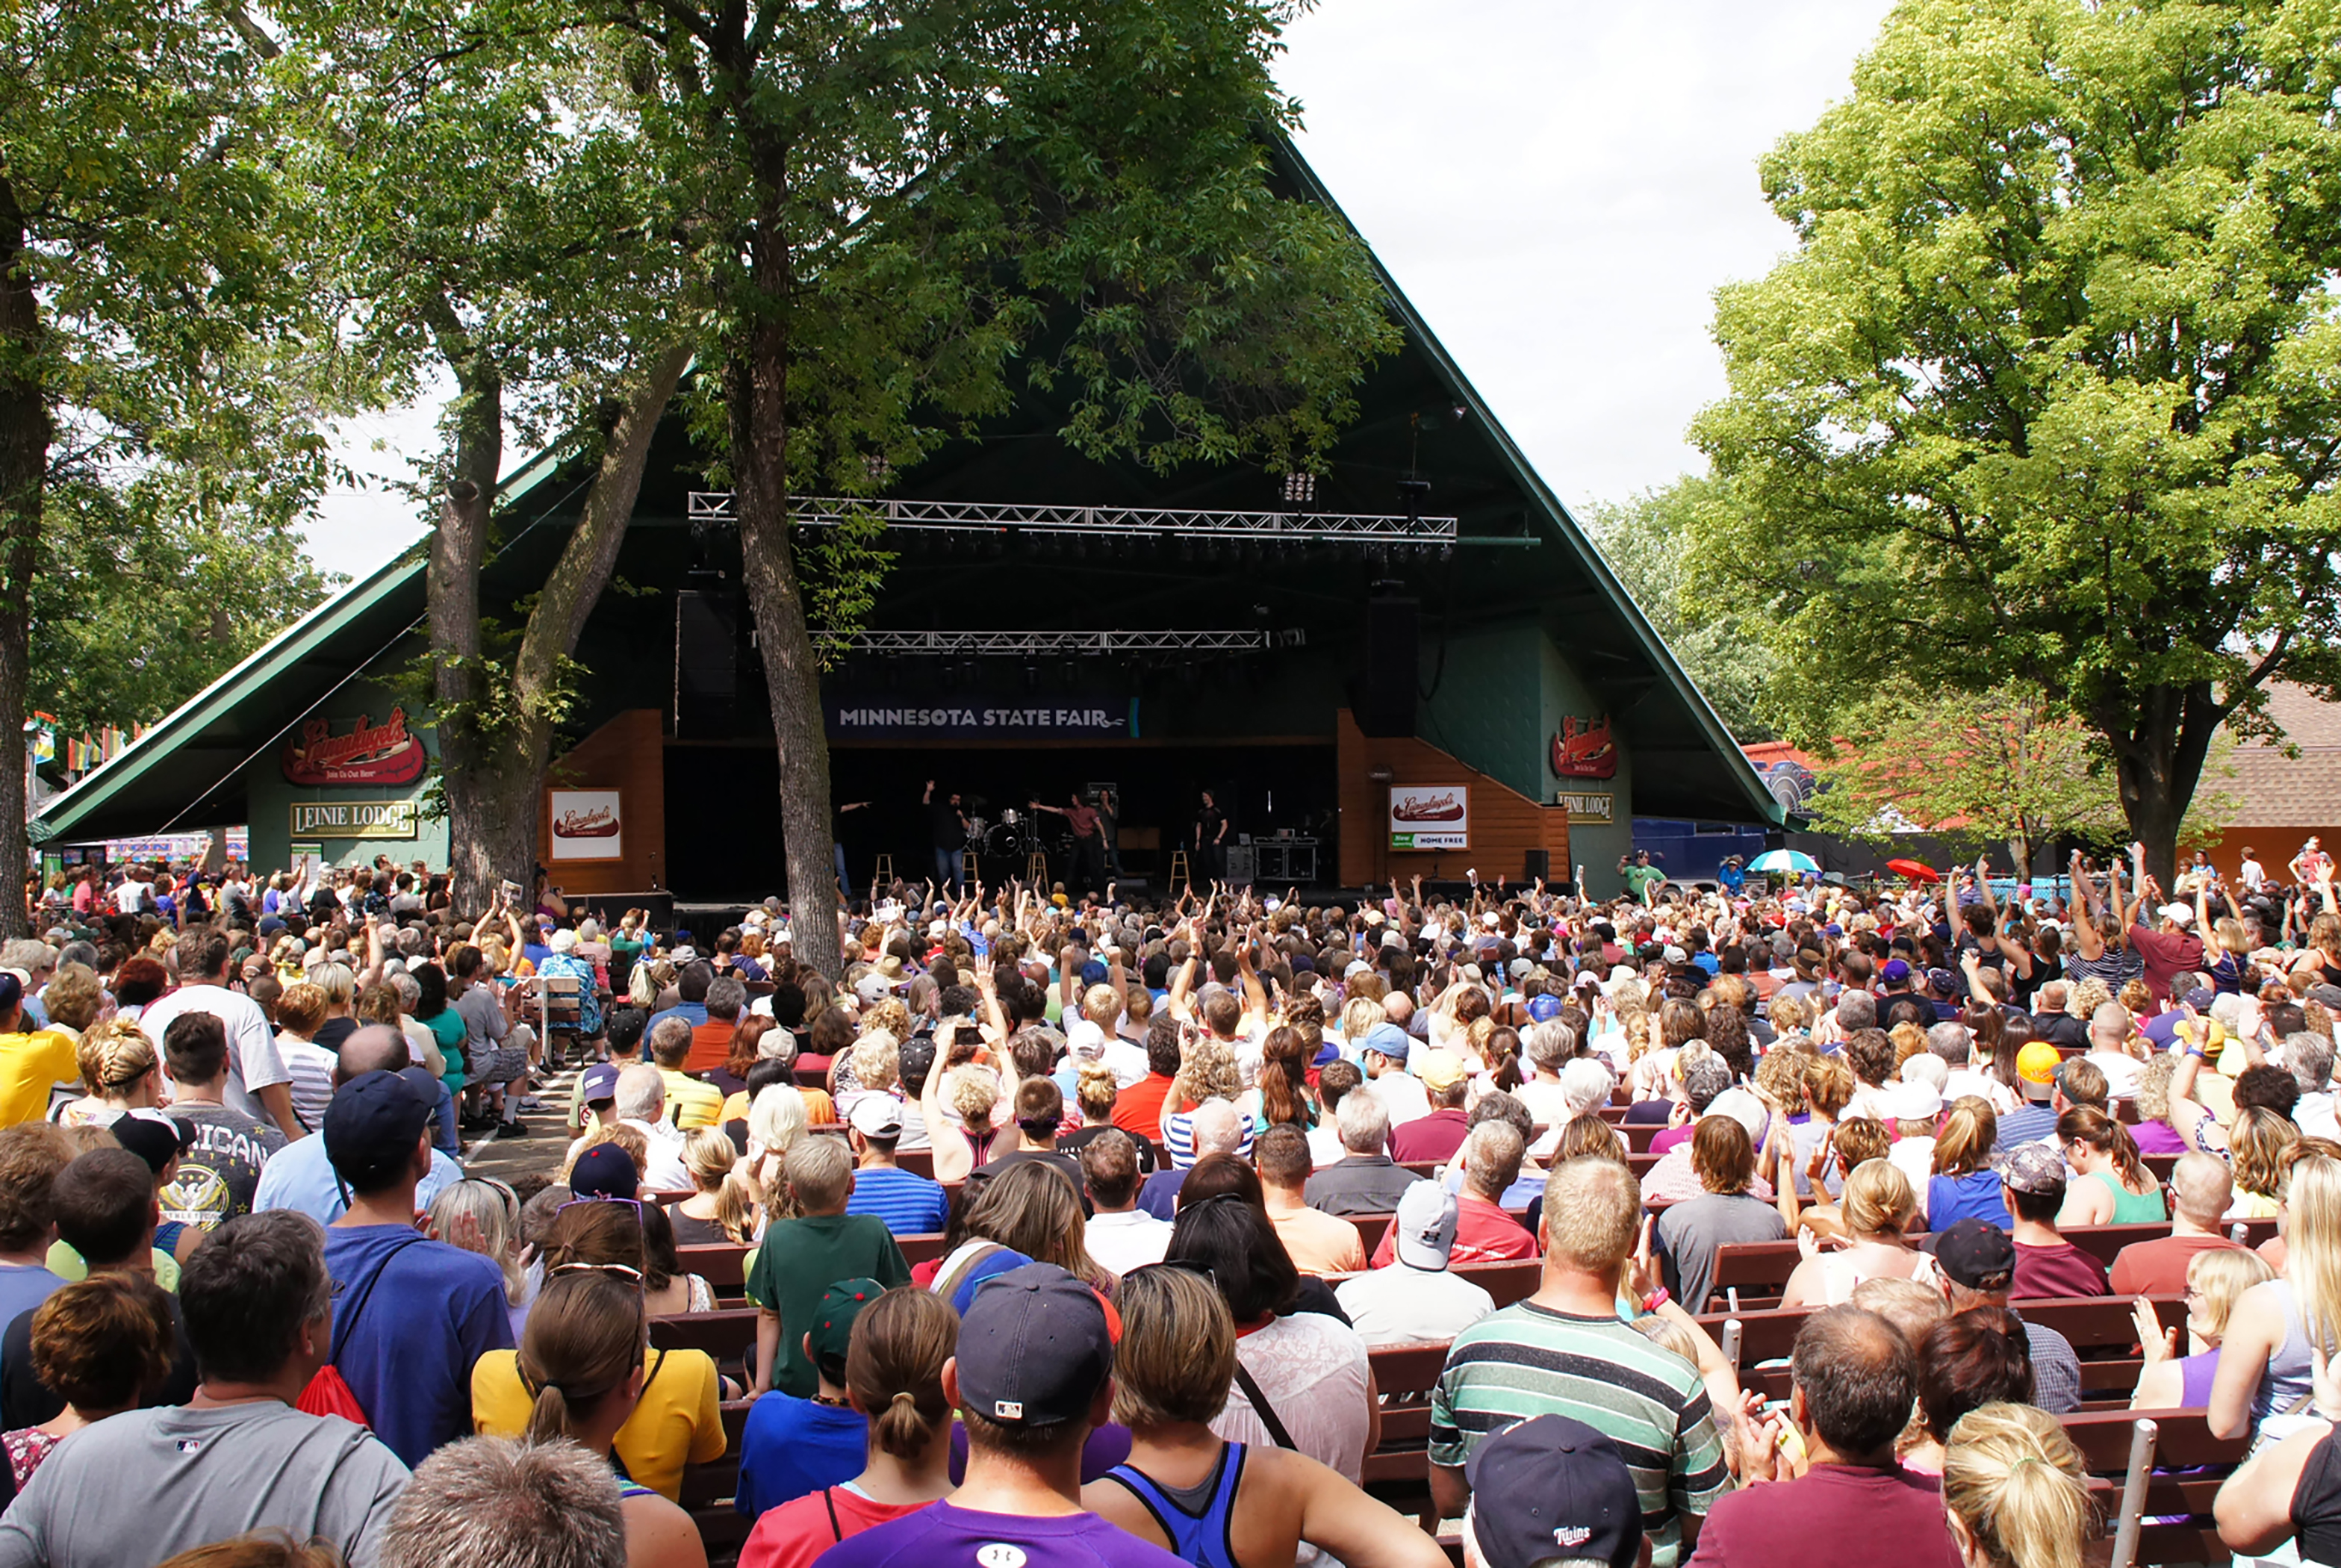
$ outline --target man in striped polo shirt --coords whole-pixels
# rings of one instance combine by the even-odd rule
[[[1486,1316],[1456,1337],[1433,1396],[1430,1445],[1431,1494],[1443,1519],[1460,1515],[1469,1494],[1463,1466],[1479,1443],[1524,1419],[1559,1414],[1592,1426],[1614,1442],[1634,1476],[1655,1568],[1673,1568],[1689,1559],[1700,1521],[1731,1484],[1698,1370],[1619,1321],[1617,1307],[1619,1287],[1636,1244],[1641,1210],[1639,1184],[1626,1165],[1590,1156],[1559,1165],[1547,1180],[1540,1234],[1545,1260],[1539,1290],[1527,1300]]]
[[[903,1127],[900,1103],[889,1093],[870,1093],[856,1099],[848,1114],[849,1141],[859,1163],[845,1213],[877,1216],[895,1236],[941,1232],[948,1216],[948,1198],[939,1183],[898,1167],[894,1156]]]

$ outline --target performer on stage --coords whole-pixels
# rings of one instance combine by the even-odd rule
[[[956,891],[960,882],[961,852],[966,845],[971,828],[961,808],[962,797],[955,791],[938,800],[936,780],[927,779],[921,802],[930,809],[937,885]]]
[[[1072,862],[1069,885],[1078,892],[1102,888],[1105,873],[1106,842],[1099,809],[1083,802],[1077,791],[1069,797],[1072,803],[1071,809],[1055,807],[1035,800],[1029,802],[1032,809],[1054,814],[1066,819],[1073,833]]]
[[[1200,792],[1201,808],[1196,822],[1195,832],[1198,862],[1207,885],[1225,880],[1227,864],[1225,844],[1229,825],[1227,816],[1217,807],[1213,791],[1206,789]]]
[[[1119,800],[1116,790],[1101,789],[1097,808],[1105,846],[1106,863],[1109,876],[1118,882],[1126,877],[1119,857],[1118,839]]]

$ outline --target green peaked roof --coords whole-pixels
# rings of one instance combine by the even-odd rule
[[[1633,754],[1636,813],[1781,823],[1781,809],[1717,716],[1562,502],[1545,483],[1377,258],[1374,263],[1404,335],[1403,348],[1370,371],[1359,396],[1360,416],[1331,453],[1335,481],[1351,490],[1328,508],[1390,511],[1397,449],[1434,485],[1430,511],[1459,515],[1465,541],[1450,571],[1475,614],[1537,618],[1617,717]],[[36,841],[78,841],[245,821],[245,769],[269,761],[288,733],[369,670],[378,678],[416,652],[426,604],[424,551],[417,546],[326,600],[48,805],[34,829]],[[1010,418],[980,440],[954,443],[897,487],[909,497],[1270,509],[1262,476],[1250,470],[1201,470],[1159,477],[1078,457],[1055,438],[1062,412],[1028,393]],[[535,589],[557,555],[582,488],[582,471],[555,449],[520,463],[502,486],[502,542],[483,575],[483,604],[512,603]],[[635,587],[677,587],[687,551],[676,546],[689,491],[702,464],[676,414],[664,422],[617,571]],[[989,608],[1021,628],[1033,620],[1029,594],[981,592],[978,571],[909,555],[882,594],[874,623],[957,624],[933,616]],[[583,656],[613,626],[631,633],[623,663],[637,663],[655,647],[657,629],[613,593],[596,612]],[[1271,149],[1277,173],[1300,197],[1340,210],[1297,149],[1280,140]],[[640,690],[587,703],[593,722],[642,698]],[[1411,422],[1427,404],[1464,412],[1435,431]],[[1471,548],[1469,540],[1535,539],[1537,548]],[[1191,598],[1155,625],[1200,613]],[[1077,606],[1102,601],[1079,590],[1056,596]],[[1245,577],[1265,595],[1271,571]],[[1141,625],[1124,601],[1118,624]]]

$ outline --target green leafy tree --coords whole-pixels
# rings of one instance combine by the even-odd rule
[[[1792,737],[1814,739],[1889,675],[1930,692],[2028,682],[2103,742],[2127,821],[2167,885],[2181,822],[2219,729],[2262,729],[2263,687],[2276,676],[2332,690],[2341,608],[2333,561],[2341,541],[2341,328],[2333,285],[2341,265],[2341,145],[2331,107],[2341,79],[2341,8],[2329,0],[2149,0],[2119,7],[2065,0],[1906,0],[1856,70],[1853,94],[1764,162],[1767,196],[1797,233],[1797,250],[1762,280],[1720,292],[1716,324],[1732,389],[1693,432],[1740,505],[1699,515],[1701,580],[1775,599],[1776,703]]]
[[[790,493],[863,494],[1027,392],[1057,410],[1075,448],[1164,471],[1187,462],[1304,467],[1346,418],[1365,363],[1397,341],[1367,253],[1333,213],[1279,191],[1267,142],[1296,120],[1267,67],[1294,6],[1280,0],[970,0],[945,5],[895,0],[590,0],[609,28],[661,82],[662,117],[644,116],[670,166],[702,171],[707,230],[699,251],[713,307],[699,429],[719,451],[734,493],[748,595],[771,693],[798,954],[827,970],[839,962],[830,886],[830,789],[815,645]],[[864,580],[852,561],[827,562],[832,600],[851,608]]]
[[[2007,687],[1978,694],[1894,689],[1868,703],[1815,771],[1819,789],[1808,803],[1819,831],[1886,844],[1915,831],[1975,845],[2002,845],[2016,867],[2027,871],[2043,850],[2066,837],[2116,842],[2124,824],[2119,801],[2096,736],[2034,688]]]
[[[45,539],[50,495],[63,496],[75,525],[107,511],[126,527],[172,531],[179,548],[200,552],[206,530],[240,537],[244,520],[286,516],[289,498],[314,493],[325,472],[321,443],[282,412],[280,365],[264,351],[304,303],[274,240],[275,177],[254,51],[214,7],[172,0],[125,7],[86,0],[27,0],[0,9],[0,735],[19,733],[32,675],[31,626],[70,603],[75,586],[51,599],[44,568],[58,559]],[[25,867],[23,769],[0,767],[0,887],[15,887]],[[0,935],[24,929],[24,903],[0,897]],[[233,452],[235,478],[215,477],[210,459]],[[186,504],[149,505],[174,489]],[[147,655],[168,660],[168,640]]]
[[[1730,506],[1728,488],[1707,477],[1686,475],[1662,487],[1642,492],[1623,502],[1596,502],[1582,514],[1596,544],[1650,622],[1736,738],[1743,741],[1775,738],[1762,707],[1772,671],[1772,652],[1756,625],[1766,606],[1733,588],[1692,583],[1691,561],[1700,535],[1695,516],[1702,510]]]
[[[682,258],[693,184],[686,172],[662,167],[641,135],[634,98],[603,36],[569,7],[524,0],[290,0],[276,73],[297,134],[292,157],[325,287],[354,325],[346,345],[353,377],[379,402],[451,384],[442,452],[415,492],[433,519],[428,551],[428,693],[442,751],[437,797],[449,819],[454,896],[462,908],[482,908],[503,879],[528,884],[536,855],[540,795],[554,736],[575,705],[578,640],[613,570],[659,422],[690,365]],[[512,622],[482,613],[480,571],[500,531],[535,523],[495,511],[503,463],[513,441],[557,447],[585,471],[578,519],[550,576]]]
[[[51,489],[45,511],[39,579],[29,638],[31,706],[54,716],[65,735],[157,721],[316,605],[338,580],[314,568],[290,516],[254,514],[226,497],[204,493],[217,481],[237,479],[234,464],[224,461],[194,472],[173,466],[151,471],[125,487],[66,482]]]

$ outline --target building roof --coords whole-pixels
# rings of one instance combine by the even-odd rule
[[[2252,739],[2240,742],[2231,753],[2232,779],[2206,780],[2208,787],[2224,789],[2236,802],[2224,825],[2246,829],[2320,826],[2341,822],[2341,703],[2326,700],[2299,686],[2278,681],[2268,688],[2268,712],[2285,732],[2284,741]]]
[[[1434,510],[1459,517],[1463,541],[1451,565],[1426,571],[1426,637],[1439,625],[1524,620],[1539,621],[1616,719],[1635,758],[1635,809],[1639,813],[1781,823],[1787,805],[1741,753],[1724,725],[1593,545],[1377,260],[1405,345],[1370,371],[1359,393],[1359,419],[1336,442],[1331,481],[1352,511],[1385,511],[1402,470],[1431,481]],[[413,656],[427,599],[420,545],[327,600],[51,803],[33,829],[36,841],[79,841],[246,820],[241,778],[304,719],[364,670],[378,677]],[[902,477],[896,493],[916,497],[1255,509],[1264,477],[1250,468],[1193,470],[1161,477],[1080,457],[1058,438],[1065,412],[1028,390],[1009,416]],[[873,624],[954,625],[989,613],[1036,630],[1036,607],[1075,621],[1106,603],[1120,618],[1226,612],[1227,570],[1156,564],[1145,593],[1081,561],[1051,562],[1067,587],[1044,608],[1010,573],[1030,571],[1029,561],[970,561],[909,542],[882,594]],[[548,452],[522,464],[503,484],[500,514],[508,536],[483,573],[483,604],[513,603],[542,583],[573,521],[584,474],[573,461]],[[678,586],[691,551],[677,548],[683,495],[706,461],[692,451],[684,422],[672,412],[662,425],[618,573],[636,589]],[[1248,563],[1244,598],[1352,613],[1311,564]],[[606,594],[594,628],[623,627],[631,666],[672,640],[623,595]],[[1278,174],[1297,195],[1340,210],[1299,152],[1281,141],[1272,148]]]

